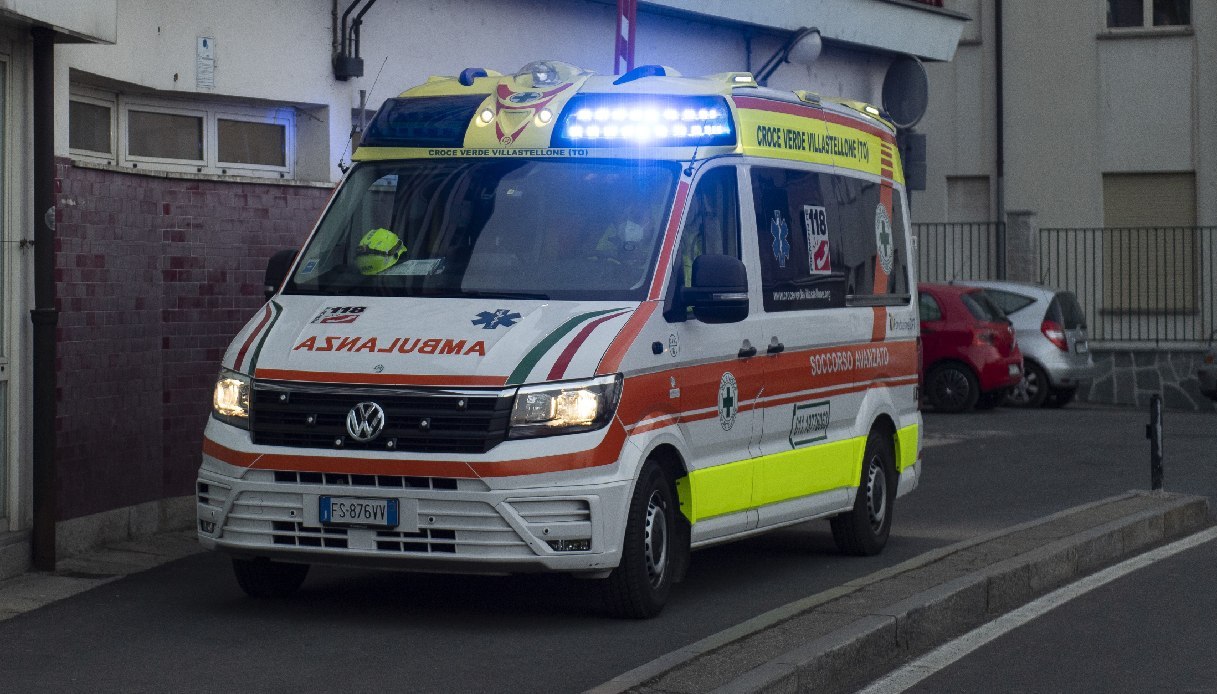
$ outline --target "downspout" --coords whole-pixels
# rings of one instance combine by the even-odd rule
[[[1006,279],[1007,275],[1006,265],[1007,261],[1007,236],[1004,224],[1006,220],[1004,167],[1004,82],[1002,0],[994,0],[995,6],[994,18],[995,42],[995,142],[996,204],[998,227],[996,243],[997,250],[996,267],[999,279]]]
[[[39,571],[54,571],[56,562],[56,542],[55,529],[58,512],[55,428],[57,412],[56,399],[56,336],[57,314],[54,276],[55,216],[54,186],[55,176],[54,143],[55,114],[54,103],[54,31],[43,27],[32,28],[33,78],[33,169],[34,307],[31,313],[33,328],[33,447],[33,565]]]

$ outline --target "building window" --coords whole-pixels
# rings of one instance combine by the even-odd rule
[[[1112,28],[1130,28],[1176,26],[1187,26],[1191,24],[1190,15],[1190,0],[1107,0],[1107,27]]]
[[[242,164],[276,167],[286,167],[286,154],[287,130],[285,124],[272,122],[259,122],[226,118],[218,118],[217,123],[218,160],[221,165]]]
[[[69,148],[109,157],[113,157],[113,104],[83,97],[73,97],[69,105]]]
[[[1104,269],[1104,305],[1106,310],[1129,313],[1193,313],[1197,308],[1200,275],[1199,271],[1200,241],[1196,227],[1196,194],[1195,175],[1191,172],[1177,173],[1103,173],[1104,215],[1103,255]]]
[[[203,119],[202,115],[190,115],[133,109],[127,109],[127,156],[133,158],[139,157],[150,159],[179,160],[190,162],[204,162]]]
[[[295,157],[295,108],[287,105],[267,108],[230,104],[162,99],[144,95],[130,97],[85,87],[73,87],[69,106],[69,148],[73,156],[86,160],[98,160],[124,167],[195,173],[292,177]]]

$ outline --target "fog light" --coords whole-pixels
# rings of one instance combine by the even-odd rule
[[[590,551],[590,539],[580,539],[578,540],[551,540],[547,542],[553,550],[559,552]]]
[[[215,528],[215,522],[207,521],[200,520],[200,529],[202,532],[210,534],[214,532]]]

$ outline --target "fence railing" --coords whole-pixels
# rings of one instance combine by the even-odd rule
[[[999,277],[999,239],[1003,238],[1004,222],[978,222],[974,223],[919,223],[913,225],[914,234],[917,238],[918,258],[918,276],[921,281],[934,282],[947,282],[953,280],[970,280],[993,279]]]
[[[1133,343],[1200,343],[1206,341],[1217,325],[1217,227],[1147,227],[1139,228],[1040,228],[1039,243],[1040,281],[1050,286],[1075,292],[1087,313],[1091,341]]]
[[[1205,343],[1217,328],[1217,227],[1144,227],[1136,228],[1041,228],[1038,233],[1038,283],[1074,293],[1085,311],[1091,342],[1125,345],[1193,345]],[[999,279],[999,245],[1006,234],[1002,222],[979,223],[922,223],[913,225],[917,239],[919,280],[932,281]]]

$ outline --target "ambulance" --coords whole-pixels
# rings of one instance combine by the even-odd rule
[[[602,581],[608,612],[637,619],[657,615],[688,568],[692,550],[815,519],[828,519],[836,545],[847,555],[875,555],[889,538],[896,498],[916,488],[920,474],[919,333],[908,207],[892,124],[872,105],[761,87],[743,71],[689,79],[664,66],[643,66],[621,76],[601,76],[562,62],[542,61],[509,75],[480,68],[430,80],[386,101],[367,128],[347,173],[304,246],[268,280],[276,291],[230,344],[216,384],[197,483],[198,538],[205,547],[231,554],[238,584],[252,597],[282,596],[299,589],[312,563],[456,573],[562,572]]]

